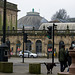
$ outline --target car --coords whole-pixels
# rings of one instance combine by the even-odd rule
[[[24,50],[24,57],[29,57],[33,58],[39,56],[35,53],[32,53],[32,52],[28,50]],[[20,51],[19,54],[20,57],[23,57],[23,51]]]

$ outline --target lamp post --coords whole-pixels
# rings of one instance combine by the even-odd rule
[[[52,56],[52,63],[54,63],[54,27],[56,26],[58,26],[53,23],[53,45]]]
[[[4,0],[4,11],[3,16],[4,14],[3,21],[3,43],[5,43],[6,31],[6,0]]]
[[[23,64],[24,62],[24,25],[23,27]]]
[[[0,47],[0,61],[3,62],[1,61],[6,62],[8,61],[8,50],[7,52],[8,47],[5,42],[6,32],[6,0],[4,0],[4,6],[3,19],[3,38],[2,43]]]

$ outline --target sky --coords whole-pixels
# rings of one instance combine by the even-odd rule
[[[32,11],[33,7],[35,12],[39,12],[40,13],[40,17],[41,16],[48,20],[49,21],[50,21],[52,16],[57,12],[55,11],[59,11],[59,9],[65,9],[67,13],[67,15],[68,15],[72,18],[74,18],[75,16],[75,0],[7,0],[7,1],[12,3],[17,4],[18,10],[20,10],[20,12],[18,12],[18,19],[19,19],[24,16],[26,16],[27,12],[28,12]]]

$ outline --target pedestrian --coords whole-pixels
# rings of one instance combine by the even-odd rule
[[[62,45],[62,48],[59,50],[58,57],[60,64],[60,70],[62,73],[65,69],[65,55],[66,57],[65,49],[65,45]]]
[[[72,62],[72,59],[70,55],[69,56],[69,52],[67,48],[66,50],[67,60],[68,64],[68,68],[67,72],[69,72],[69,68]]]
[[[66,48],[65,55],[65,68],[68,67],[68,48]]]

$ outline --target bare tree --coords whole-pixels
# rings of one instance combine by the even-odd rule
[[[65,9],[59,9],[59,11],[58,11],[52,16],[51,20],[62,19],[63,20],[67,20],[69,18],[69,14],[68,16],[67,13]]]

